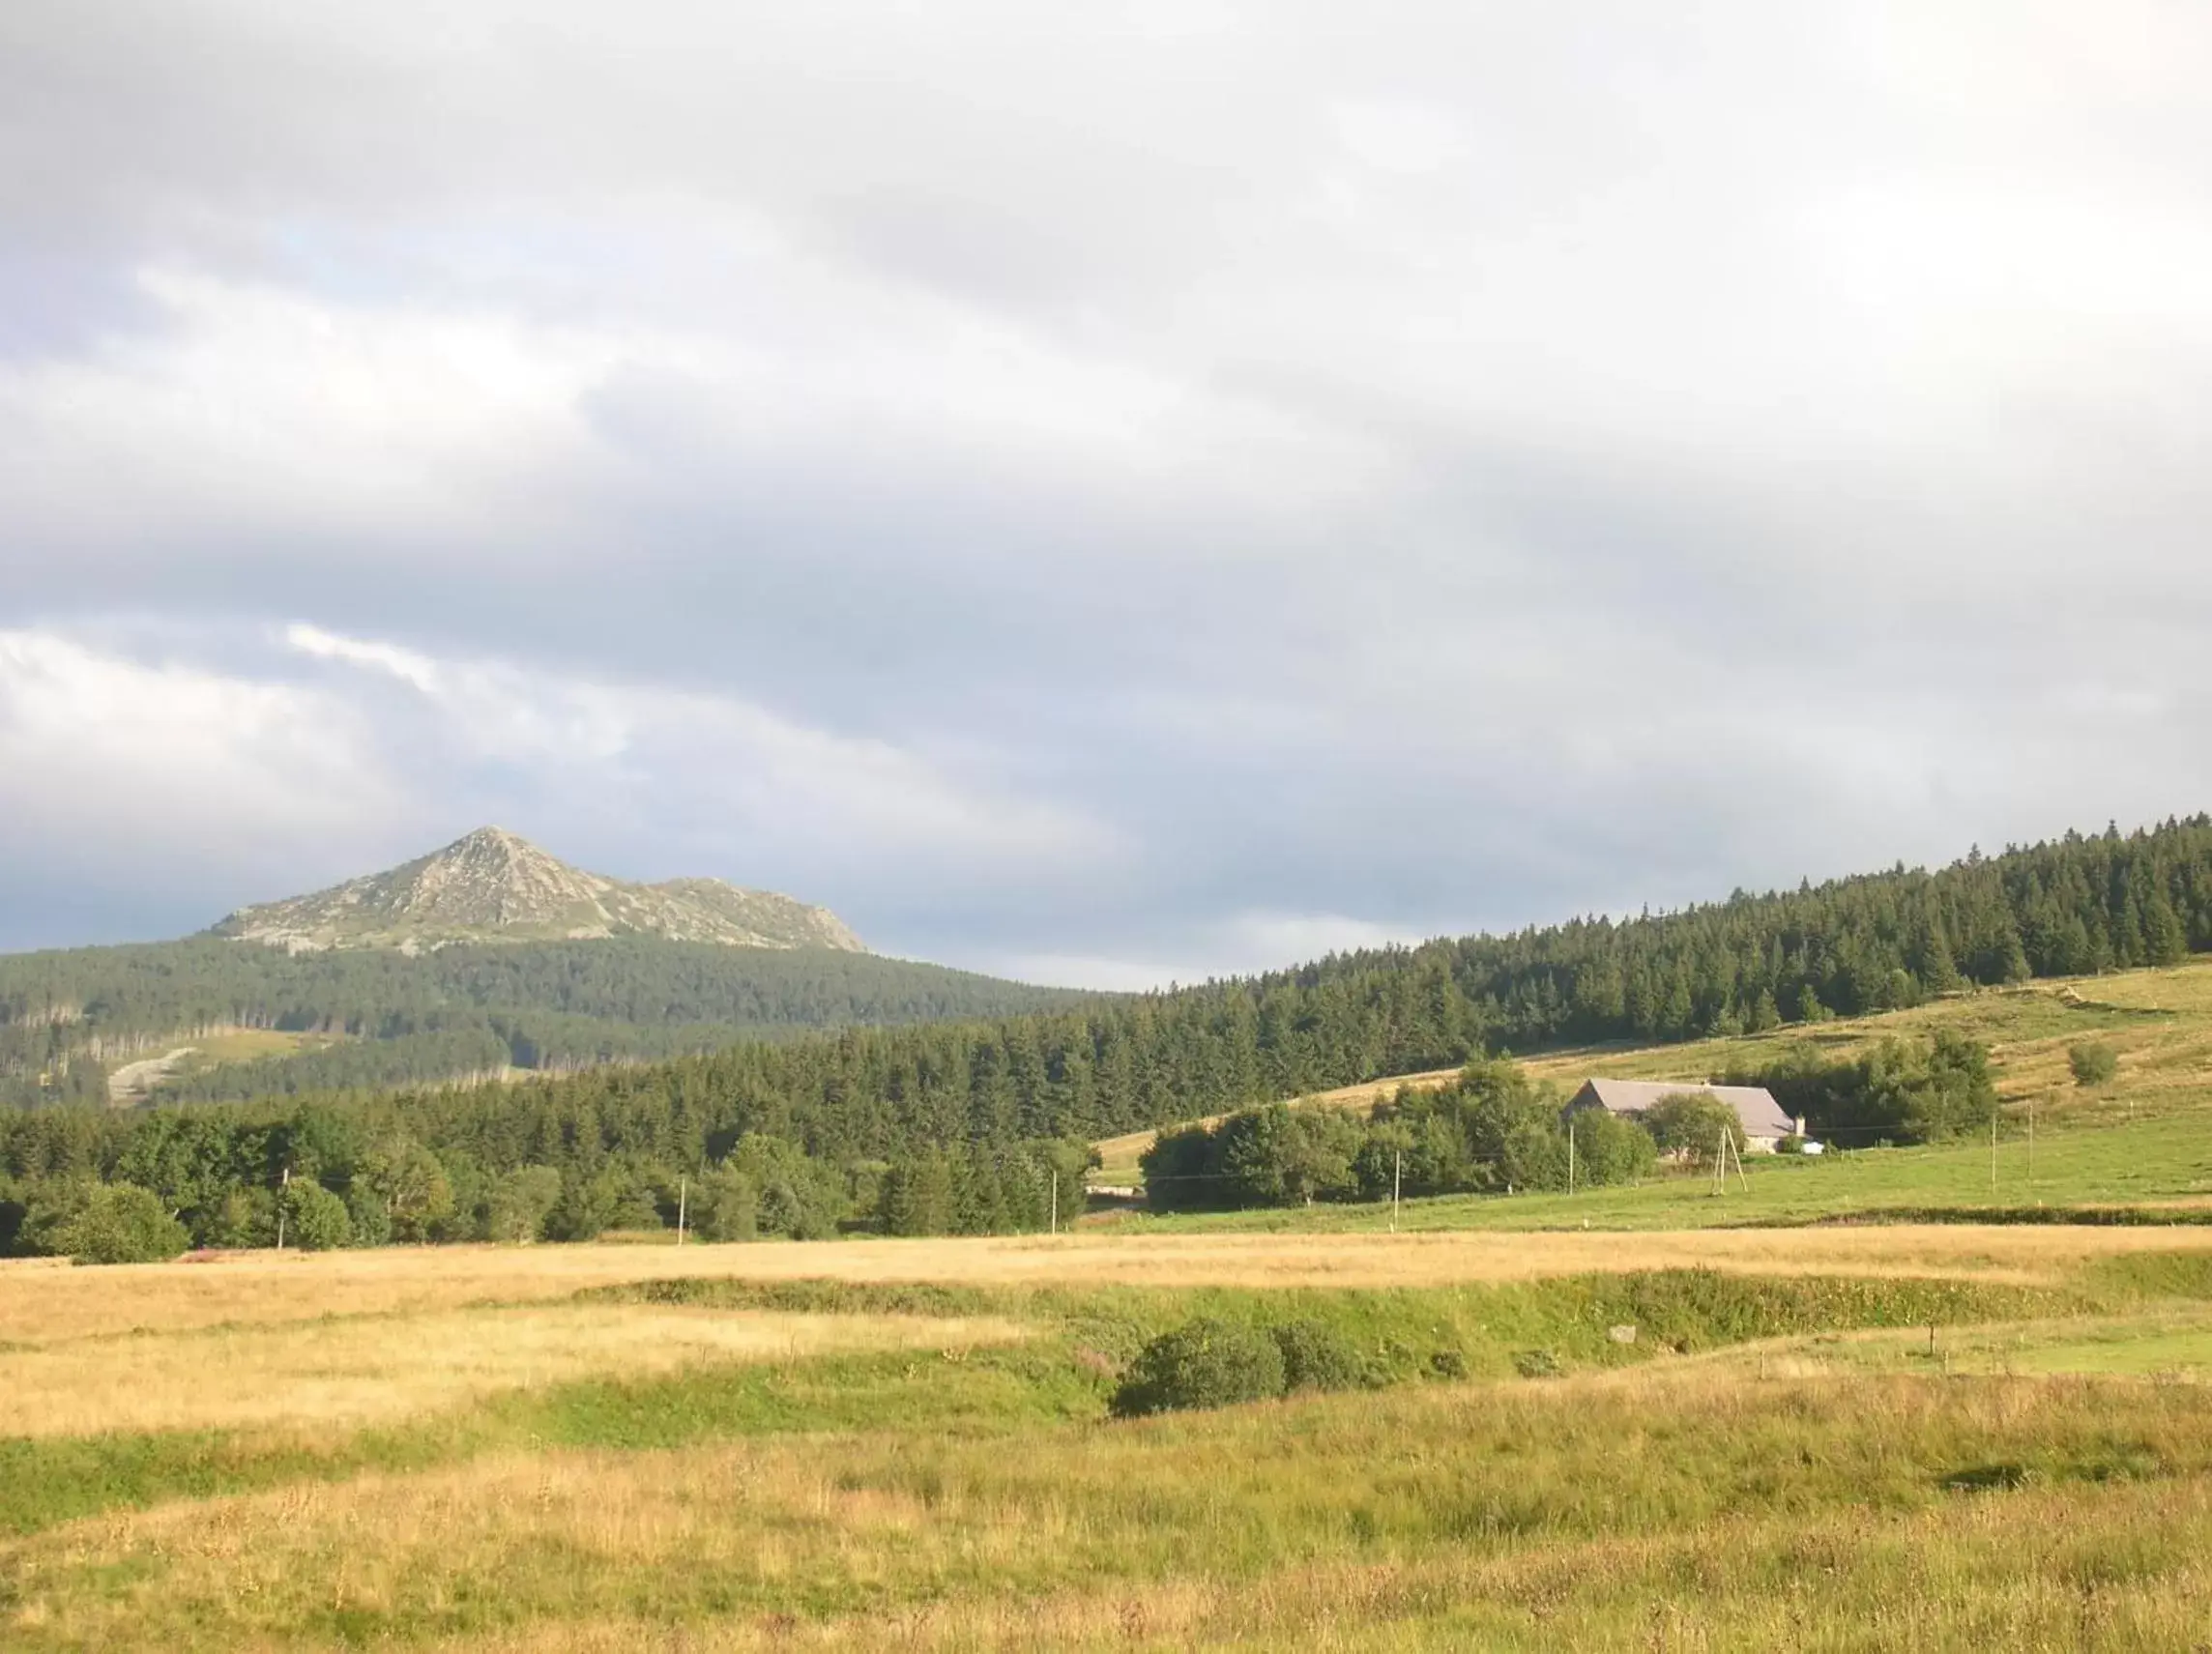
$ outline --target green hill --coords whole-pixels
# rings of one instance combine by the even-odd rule
[[[859,952],[818,948],[764,948],[620,937],[585,942],[456,945],[412,956],[391,949],[300,953],[213,939],[0,956],[0,1102],[107,1101],[112,1080],[186,1047],[189,1053],[131,1093],[178,1101],[428,1084],[507,1070],[565,1071],[609,1061],[662,1059],[828,1028],[992,1018],[1083,1002],[1087,996]]]
[[[73,1088],[80,1068],[207,1022],[345,1035],[326,1049],[169,1081],[170,1095],[363,1088],[423,1081],[378,1097],[107,1116],[73,1108],[0,1119],[0,1175],[69,1192],[87,1176],[143,1183],[207,1235],[233,1233],[227,1207],[306,1164],[379,1222],[442,1164],[451,1209],[410,1223],[429,1239],[495,1233],[509,1178],[563,1191],[542,1233],[578,1237],[610,1224],[672,1222],[685,1176],[728,1173],[732,1212],[745,1192],[762,1231],[801,1234],[843,1221],[995,1233],[1049,1222],[1066,1146],[1412,1073],[1457,1067],[1481,1053],[1559,1054],[1711,1072],[1732,1052],[1802,1045],[1832,1060],[1857,1019],[1978,1016],[2015,1001],[2062,1028],[2078,1011],[2059,998],[2008,995],[2031,979],[2170,967],[2212,946],[2212,819],[2199,817],[2131,834],[2080,835],[1933,871],[1903,869],[1673,913],[1344,954],[1277,973],[1143,996],[1064,996],[845,953],[746,950],[623,937],[559,944],[301,953],[218,941],[0,961],[0,1050],[12,1050],[18,1085],[50,1101]],[[1980,1069],[1988,1034],[1964,1026],[1900,1045],[1898,1064],[1805,1114],[1837,1143],[1927,1142],[1984,1131],[2000,1099]],[[434,1082],[503,1061],[557,1071],[527,1085],[465,1089]],[[2073,994],[2106,1004],[2101,975]],[[806,1024],[873,1023],[830,1034]],[[697,1052],[641,1065],[617,1059]]]
[[[1080,1002],[1084,996],[872,955],[835,914],[786,896],[700,878],[636,885],[573,868],[510,832],[486,827],[416,860],[324,890],[238,910],[204,935],[175,943],[0,956],[0,1103],[211,1101],[305,1092],[374,1089],[676,1057],[806,1030],[1005,1016]]]

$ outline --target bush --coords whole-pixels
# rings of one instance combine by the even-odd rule
[[[484,1203],[483,1227],[485,1238],[498,1242],[532,1243],[542,1236],[547,1218],[563,1192],[560,1173],[549,1166],[534,1165],[505,1173],[492,1181]]]
[[[54,1249],[80,1264],[113,1264],[165,1261],[185,1251],[190,1242],[187,1231],[153,1192],[131,1183],[96,1186],[89,1191],[82,1206],[57,1229],[54,1238]]]
[[[292,1181],[283,1189],[284,1228],[286,1242],[307,1252],[346,1247],[353,1238],[353,1224],[344,1201],[314,1180],[303,1178]]]
[[[702,1176],[693,1194],[691,1218],[694,1233],[702,1242],[718,1243],[744,1242],[757,1238],[757,1193],[750,1181],[734,1168],[720,1167]]]
[[[348,1190],[345,1200],[352,1230],[352,1246],[367,1248],[386,1245],[393,1239],[390,1216],[383,1204],[363,1183],[357,1182]]]
[[[1858,1147],[1879,1142],[1925,1143],[1983,1133],[1994,1116],[1996,1103],[1988,1046],[1951,1030],[1941,1028],[1925,1043],[1887,1039],[1852,1058],[1830,1060],[1812,1045],[1796,1045],[1764,1068],[1734,1071],[1723,1077],[1728,1084],[1766,1086],[1790,1116],[1809,1120],[1816,1134]]]
[[[2110,1083],[2116,1076],[2118,1064],[2117,1054],[2109,1046],[2092,1042],[2073,1044],[2068,1053],[2069,1064],[2077,1085],[2085,1088]]]
[[[1581,1186],[1630,1184],[1641,1180],[1653,1169],[1658,1148],[1650,1133],[1636,1120],[1596,1108],[1578,1111],[1570,1119],[1577,1152],[1576,1177]]]
[[[1169,1410],[1218,1407],[1281,1396],[1285,1391],[1285,1360],[1275,1338],[1266,1331],[1203,1317],[1146,1345],[1112,1399],[1111,1409],[1117,1416],[1130,1417]]]
[[[268,1191],[257,1188],[234,1188],[222,1196],[213,1212],[203,1212],[197,1217],[197,1243],[218,1249],[241,1250],[270,1245],[275,1233],[276,1201]]]
[[[1696,1163],[1706,1163],[1717,1155],[1724,1135],[1733,1140],[1733,1146],[1739,1153],[1745,1141],[1742,1125],[1732,1107],[1706,1093],[1681,1092],[1664,1096],[1642,1116],[1643,1123],[1660,1149],[1679,1153]]]
[[[1326,1323],[1310,1320],[1277,1325],[1270,1333],[1282,1357],[1285,1392],[1334,1391],[1362,1387],[1370,1381],[1366,1361],[1348,1338]]]

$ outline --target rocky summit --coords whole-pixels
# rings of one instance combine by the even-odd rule
[[[437,852],[385,872],[364,876],[323,891],[238,910],[210,931],[210,935],[300,951],[389,947],[410,952],[466,943],[580,940],[631,935],[759,948],[825,948],[864,952],[865,946],[834,914],[777,893],[742,888],[708,877],[635,885],[576,869],[504,828],[484,827]]]

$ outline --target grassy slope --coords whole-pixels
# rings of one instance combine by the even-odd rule
[[[1016,1346],[843,1354],[568,1380],[508,1391],[360,1435],[315,1437],[276,1420],[263,1430],[0,1442],[0,1641],[23,1650],[125,1645],[228,1648],[297,1639],[537,1648],[821,1644],[835,1646],[1505,1646],[1893,1645],[1908,1624],[1925,1647],[2169,1645],[2212,1605],[2202,1557],[2212,1527],[2212,1408],[2191,1384],[1980,1377],[1930,1383],[1922,1343],[1934,1323],[1946,1350],[2016,1341],[2049,1362],[2136,1329],[2169,1341],[2212,1336],[2205,1264],[2136,1259],[2085,1267],[2052,1290],[1900,1282],[1737,1281],[1694,1273],[1399,1292],[760,1287],[713,1282],[593,1294],[597,1307],[665,1315],[1021,1318],[1035,1330]],[[1111,1365],[1150,1332],[1198,1311],[1248,1319],[1324,1318],[1395,1368],[1393,1388],[1126,1424],[1100,1419]],[[1456,1383],[1423,1378],[1441,1348],[1489,1376],[1542,1349],[1567,1378]],[[1817,1383],[1767,1378],[1787,1361],[1826,1362]],[[208,1332],[168,1333],[184,1371]],[[1634,1347],[1605,1336],[1624,1320],[1641,1328]],[[489,1344],[508,1312],[480,1308]]]
[[[184,1650],[315,1641],[506,1649],[980,1647],[2115,1649],[2201,1645],[2212,1624],[2212,1228],[1892,1227],[1720,1231],[1708,1226],[1989,1204],[1989,1146],[1976,1145],[1750,1163],[1749,1187],[1716,1198],[1698,1177],[1598,1193],[1409,1204],[1406,1226],[1469,1234],[1202,1233],[1201,1230],[1381,1230],[1381,1207],[1109,1222],[1079,1236],[715,1248],[483,1248],[102,1271],[12,1265],[0,1278],[1,1366],[98,1369],[112,1347],[146,1388],[186,1394],[217,1365],[272,1389],[259,1410],[185,1408],[167,1429],[101,1432],[52,1384],[42,1434],[0,1434],[0,1644],[33,1650],[159,1643]],[[2000,1204],[2195,1202],[2176,1216],[2212,1211],[2212,966],[1970,1000],[1814,1031],[1840,1044],[1951,1019],[1994,1044],[2011,1123],[1998,1150]],[[1125,1424],[1101,1418],[1116,1369],[1146,1337],[1193,1314],[1329,1320],[1395,1380],[1388,1388]],[[1758,1045],[1548,1056],[1539,1071],[1696,1077]],[[295,1324],[332,1314],[314,1337],[393,1396],[328,1415]],[[863,1349],[815,1335],[769,1359],[732,1359],[748,1327],[809,1323],[849,1316]],[[2064,1080],[2064,1046],[2092,1030],[2123,1052],[2121,1082],[2084,1094]],[[725,1349],[672,1361],[645,1349],[699,1317]],[[471,1364],[470,1383],[425,1382],[416,1357]]]
[[[1400,1221],[1409,1229],[1668,1228],[1818,1219],[1896,1207],[1962,1208],[2212,1201],[2212,961],[2165,972],[2144,972],[1946,1000],[1908,1011],[1761,1035],[1668,1047],[1557,1052],[1528,1060],[1534,1075],[1566,1088],[1595,1076],[1693,1080],[1772,1059],[1792,1039],[1809,1039],[1835,1054],[1882,1038],[1923,1035],[1937,1025],[1962,1029],[1990,1043],[2005,1117],[1993,1180],[1989,1143],[1907,1149],[1867,1149],[1808,1160],[1750,1158],[1748,1185],[1716,1197],[1704,1176],[1664,1176],[1640,1187],[1554,1195],[1446,1198],[1407,1204]],[[1115,1219],[1121,1224],[1190,1230],[1376,1230],[1389,1225],[1387,1208],[1348,1204],[1301,1210]],[[2066,1049],[2084,1037],[2110,1044],[2121,1057],[2118,1080],[2091,1091],[2074,1087],[2067,1069]],[[1340,1106],[1368,1106],[1388,1084],[1330,1096]],[[1132,1140],[1116,1140],[1117,1151],[1134,1168]],[[2028,1125],[2035,1124],[2031,1169]]]

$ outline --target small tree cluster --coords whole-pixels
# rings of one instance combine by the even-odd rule
[[[1853,1058],[1831,1060],[1810,1045],[1794,1045],[1772,1066],[1726,1075],[1727,1083],[1764,1086],[1790,1116],[1806,1119],[1815,1135],[1853,1146],[1887,1142],[1905,1144],[1936,1142],[1986,1131],[1997,1108],[1988,1046],[1955,1030],[1941,1028],[1926,1042],[1885,1039]]]
[[[894,1235],[1025,1233],[1070,1224],[1084,1210],[1084,1173],[1094,1157],[1087,1144],[1045,1142],[1004,1146],[974,1144],[957,1152],[931,1151],[891,1163],[881,1175],[876,1213],[882,1233]]]
[[[1630,1182],[1648,1173],[1656,1154],[1650,1136],[1634,1122],[1593,1111],[1565,1114],[1556,1090],[1532,1085],[1517,1064],[1495,1060],[1471,1063],[1451,1087],[1420,1092],[1406,1088],[1364,1119],[1338,1108],[1274,1106],[1235,1113],[1217,1122],[1163,1132],[1142,1158],[1150,1203],[1161,1209],[1283,1205],[1322,1200],[1386,1199],[1394,1190],[1415,1196],[1485,1190],[1566,1188],[1571,1171],[1578,1185]]]

